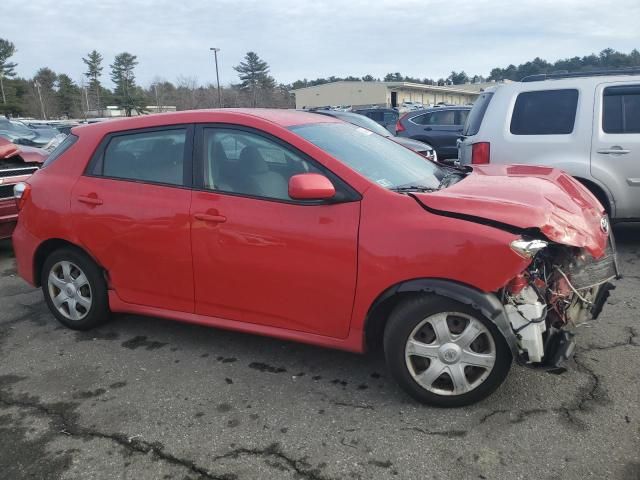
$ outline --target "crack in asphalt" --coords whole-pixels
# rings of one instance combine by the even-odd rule
[[[637,340],[640,335],[637,332],[634,327],[626,326],[625,328],[628,333],[628,337],[625,341],[617,342],[607,345],[597,345],[591,344],[584,348],[583,351],[596,350],[607,350],[622,347],[632,346],[633,347],[640,347],[640,344]]]
[[[78,404],[43,404],[26,395],[18,399],[0,390],[0,403],[8,407],[14,407],[34,410],[51,419],[54,423],[59,434],[86,439],[106,439],[114,442],[134,453],[147,454],[152,453],[156,459],[162,460],[168,463],[185,468],[207,480],[237,480],[237,476],[233,474],[216,474],[198,465],[194,461],[178,457],[165,451],[161,444],[140,439],[136,437],[129,437],[120,433],[107,433],[78,425],[75,419],[64,410]],[[278,448],[272,445],[263,450],[237,449],[242,453],[249,453],[254,452],[258,455],[275,455],[288,461],[298,474],[310,480],[327,480],[328,477],[324,477],[314,470],[304,470],[299,466],[303,461],[289,458]],[[223,458],[235,452],[228,454],[216,458]]]
[[[309,480],[331,480],[331,478],[326,476],[321,473],[320,469],[314,468],[306,461],[306,457],[298,459],[291,458],[283,452],[279,443],[275,442],[262,449],[257,449],[242,447],[237,448],[226,453],[212,458],[213,463],[228,458],[236,459],[244,455],[276,458],[283,461],[300,477]]]
[[[400,429],[405,431],[410,430],[418,432],[426,435],[433,436],[441,436],[449,438],[463,437],[467,435],[469,431],[465,430],[428,430],[418,427],[407,427]]]

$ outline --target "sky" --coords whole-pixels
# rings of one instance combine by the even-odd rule
[[[553,1],[445,0],[314,0],[144,0],[2,0],[0,36],[13,42],[18,50],[12,60],[18,63],[17,74],[28,78],[45,65],[58,73],[67,73],[76,81],[82,79],[86,68],[81,59],[94,48],[104,56],[103,82],[110,87],[109,66],[118,53],[126,51],[138,56],[136,75],[139,84],[146,86],[159,79],[174,81],[180,77],[194,78],[201,84],[215,83],[215,68],[210,47],[221,48],[219,55],[221,83],[225,85],[239,82],[234,68],[248,51],[254,51],[270,65],[272,75],[278,82],[287,83],[304,78],[371,74],[380,78],[390,71],[421,78],[446,78],[452,70],[487,76],[492,68],[522,63],[538,56],[549,61],[593,53],[609,47],[626,53],[640,46],[640,31],[637,26],[640,10],[640,0],[620,0],[616,2],[560,0]]]

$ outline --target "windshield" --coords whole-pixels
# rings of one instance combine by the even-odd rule
[[[377,134],[386,137],[390,137],[391,133],[385,128],[375,121],[361,114],[341,115],[337,114],[335,117],[347,122],[355,125],[361,127],[365,128],[372,131]]]
[[[416,153],[392,141],[363,128],[347,123],[318,123],[289,127],[293,132],[327,152],[370,180],[386,188],[391,189],[402,187],[423,187],[427,189],[437,189],[446,173],[435,164]]]

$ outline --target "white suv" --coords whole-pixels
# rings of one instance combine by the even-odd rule
[[[539,75],[528,77],[519,82],[497,85],[486,90],[476,101],[465,124],[458,154],[460,164],[528,164],[550,166],[565,170],[589,188],[600,201],[614,221],[640,221],[640,69],[611,72]]]

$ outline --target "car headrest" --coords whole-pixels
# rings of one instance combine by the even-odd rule
[[[260,174],[270,171],[267,164],[257,147],[253,146],[247,146],[242,151],[239,159],[243,168],[245,168],[249,174]]]

